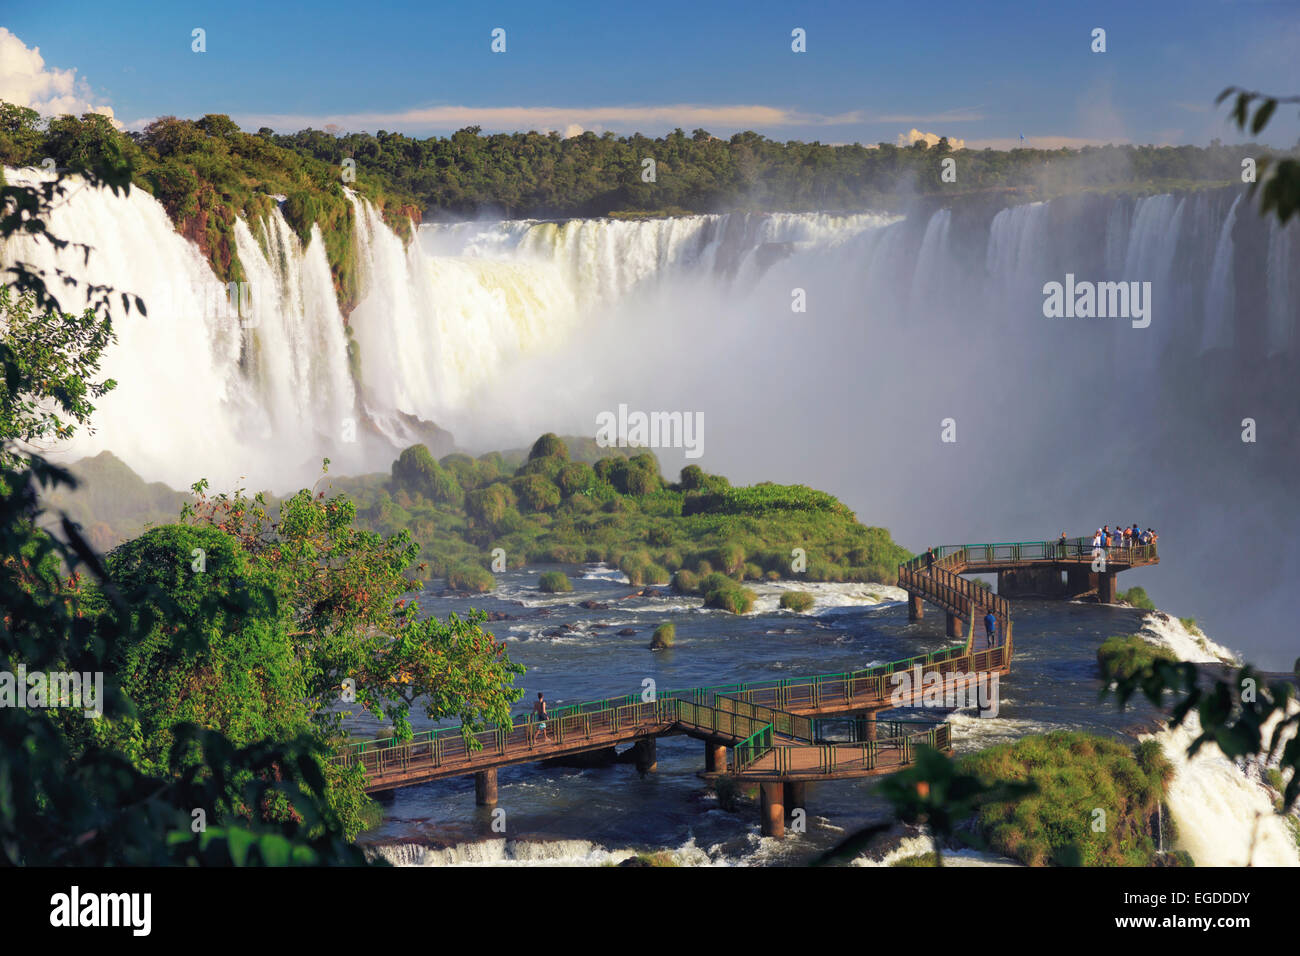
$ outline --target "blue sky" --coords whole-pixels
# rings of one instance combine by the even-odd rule
[[[1238,139],[1212,100],[1228,84],[1288,94],[1300,92],[1300,3],[1267,0],[1159,2],[1070,2],[716,3],[334,3],[153,3],[117,2],[30,4],[0,15],[0,21],[28,51],[39,48],[42,69],[68,87],[68,71],[76,70],[73,98],[111,111],[130,127],[161,115],[229,114],[247,130],[267,125],[284,132],[310,126],[430,135],[476,124],[487,130],[544,129],[663,133],[677,126],[725,135],[750,127],[774,138],[873,143],[918,130],[979,146],[1013,146],[1022,132],[1030,146],[1077,145],[1090,142],[1191,143]],[[41,75],[27,83],[8,55],[0,70],[0,96],[39,95]],[[1281,110],[1264,139],[1288,147],[1300,137],[1296,108]],[[490,52],[491,30],[506,30],[506,53]],[[807,53],[791,52],[791,30],[806,30]],[[1090,51],[1092,29],[1106,29],[1106,53]],[[206,30],[206,53],[191,52],[192,29]]]

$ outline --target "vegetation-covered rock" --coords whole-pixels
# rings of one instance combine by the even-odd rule
[[[573,586],[565,574],[559,571],[548,571],[541,574],[539,580],[539,589],[546,593],[566,593],[573,591]]]
[[[1166,821],[1165,846],[1173,843],[1172,813],[1159,813],[1165,790],[1175,771],[1156,741],[1147,740],[1134,747],[1109,739],[1077,731],[1056,731],[1045,735],[1028,737],[959,758],[960,769],[991,781],[1032,781],[1039,791],[1014,801],[986,804],[975,815],[976,832],[991,850],[1032,865],[1151,866],[1159,860],[1158,818]]]
[[[802,591],[784,591],[780,599],[780,607],[802,613],[812,608],[814,604],[814,597],[810,592]]]
[[[1128,604],[1136,608],[1147,610],[1155,610],[1155,606],[1143,588],[1139,586],[1134,586],[1126,591],[1120,592],[1117,596],[1120,601]]]
[[[675,625],[671,622],[665,622],[657,627],[653,633],[650,644],[650,649],[657,650],[671,648],[675,642]]]
[[[1104,679],[1108,681],[1123,679],[1148,667],[1156,660],[1176,661],[1177,657],[1172,651],[1154,644],[1137,634],[1125,635],[1116,635],[1109,638],[1098,648],[1097,656],[1100,670]]]

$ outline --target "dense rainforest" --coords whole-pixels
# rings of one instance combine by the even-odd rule
[[[397,232],[407,235],[411,219],[489,215],[542,218],[695,214],[740,210],[785,211],[896,209],[913,197],[1003,193],[1009,203],[1092,189],[1113,189],[1143,193],[1240,182],[1242,157],[1265,157],[1271,151],[1259,145],[1085,147],[1081,149],[954,150],[945,137],[931,148],[923,139],[910,146],[779,142],[747,130],[724,140],[701,129],[656,137],[585,133],[565,138],[554,132],[483,134],[478,126],[423,139],[386,131],[340,135],[312,129],[281,135],[268,128],[245,133],[227,116],[212,113],[194,121],[162,116],[138,132],[120,132],[99,113],[43,119],[33,110],[0,102],[0,162],[10,167],[45,164],[76,171],[110,155],[128,161],[134,184],[158,198],[182,233],[200,243],[222,279],[241,279],[232,236],[234,218],[265,216],[276,201],[304,242],[313,223],[320,225],[344,305],[355,292],[352,209],[343,192],[345,186],[374,201]]]
[[[711,213],[741,209],[771,211],[845,210],[892,207],[907,196],[1007,190],[1023,199],[1039,199],[1088,188],[1127,187],[1169,189],[1210,182],[1239,181],[1242,155],[1260,156],[1269,151],[1259,146],[1112,146],[1071,149],[953,150],[946,137],[930,148],[923,139],[910,146],[779,142],[747,130],[724,140],[698,128],[688,136],[679,128],[660,138],[587,133],[568,138],[537,132],[483,135],[479,127],[467,127],[447,137],[414,138],[384,131],[337,136],[316,129],[280,136],[265,128],[258,133],[279,145],[335,165],[349,157],[396,188],[417,196],[427,215],[464,216],[492,212],[508,217],[574,217],[645,213]],[[943,181],[943,159],[955,159],[954,180]],[[654,159],[653,181],[647,182],[645,159]]]

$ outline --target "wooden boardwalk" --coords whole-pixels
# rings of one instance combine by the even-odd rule
[[[659,736],[686,735],[706,742],[707,771],[757,779],[805,780],[852,777],[891,772],[910,762],[917,744],[951,750],[951,730],[947,724],[886,722],[891,733],[877,735],[875,715],[879,710],[919,705],[922,682],[938,677],[963,690],[985,675],[1008,673],[1013,650],[1008,602],[960,577],[952,568],[960,565],[955,552],[942,558],[930,572],[914,571],[915,560],[900,568],[900,582],[910,593],[967,618],[990,609],[999,619],[1003,641],[997,646],[976,651],[973,620],[963,643],[932,653],[856,671],[799,678],[731,684],[606,699],[555,709],[547,717],[545,733],[532,717],[517,718],[512,725],[473,733],[454,728],[423,732],[406,741],[372,740],[348,746],[334,759],[343,766],[361,765],[365,769],[368,793],[469,774],[492,775],[486,791],[495,791],[495,771],[502,767],[574,755],[631,743],[651,747]],[[815,740],[813,718],[862,715],[864,739],[844,744]],[[911,679],[904,684],[899,673],[907,671]],[[734,752],[729,767],[725,750]]]

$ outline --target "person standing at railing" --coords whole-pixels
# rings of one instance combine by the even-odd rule
[[[932,573],[932,569],[934,564],[935,559],[933,547],[927,548],[926,557],[926,569],[927,573]]]
[[[532,716],[538,726],[538,735],[537,740],[544,741],[546,740],[547,705],[542,692],[538,692],[536,701],[533,706]]]
[[[996,637],[997,619],[991,610],[984,616],[984,624],[986,632],[986,647],[990,648],[996,645]]]
[[[1058,556],[1064,559],[1067,555],[1067,536],[1065,531],[1062,531],[1058,540]]]

